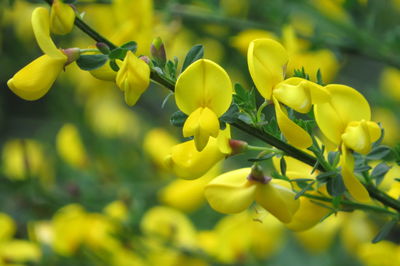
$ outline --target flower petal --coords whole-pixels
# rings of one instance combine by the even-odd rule
[[[204,191],[206,198],[212,208],[219,212],[229,214],[238,213],[246,209],[254,201],[256,186],[253,182],[247,180],[247,176],[251,173],[251,168],[244,168],[229,172],[228,172],[217,177],[207,185]]]
[[[32,12],[32,16],[31,20],[34,34],[37,42],[39,46],[43,52],[51,57],[56,58],[67,58],[66,55],[61,52],[56,46],[52,40],[50,36],[50,29],[49,12],[46,8],[38,7]]]
[[[188,115],[200,107],[207,107],[210,109],[219,117],[226,112],[230,105],[232,100],[232,86],[230,78],[224,69],[217,64],[210,60],[205,59],[201,59],[190,65],[178,78],[175,89],[175,97],[178,108],[183,112]]]
[[[295,193],[283,183],[286,182],[280,180],[272,179],[269,183],[265,184],[257,184],[256,196],[256,200],[258,204],[259,204],[283,223],[289,223],[299,207],[300,200],[295,200]]]
[[[290,144],[300,149],[305,149],[312,145],[312,141],[310,136],[305,130],[289,119],[287,115],[281,108],[280,104],[274,96],[273,98],[277,120],[278,125],[281,131]]]
[[[353,121],[370,120],[371,116],[371,113],[369,105],[365,98],[359,92],[352,88],[344,85],[333,84],[325,87],[329,92],[331,96],[330,102],[315,105],[314,110],[316,122],[324,135],[331,141],[337,145],[341,142],[341,136],[344,132],[347,124]]]
[[[262,96],[267,99],[271,99],[272,91],[275,85],[284,80],[284,70],[288,61],[288,56],[284,47],[279,43],[271,39],[257,39],[250,43],[247,56],[249,71],[255,85]]]
[[[354,159],[347,148],[342,144],[342,159],[341,163],[342,169],[341,171],[344,183],[348,191],[353,198],[358,201],[362,202],[366,202],[371,201],[367,190],[357,178],[354,174]]]
[[[48,55],[44,55],[36,59],[16,73],[7,83],[8,87],[17,95],[23,99],[32,101],[40,98],[44,96],[48,91],[53,84],[60,73],[63,69],[66,59],[60,58],[53,58]]]

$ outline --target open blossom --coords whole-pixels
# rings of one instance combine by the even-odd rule
[[[370,107],[366,99],[358,92],[353,88],[343,85],[332,84],[325,87],[330,93],[331,98],[329,102],[315,105],[314,111],[317,124],[324,135],[333,143],[341,148],[342,155],[340,164],[344,183],[349,192],[356,200],[364,202],[369,201],[369,196],[368,192],[354,174],[354,158],[351,151],[354,151],[362,154],[366,154],[370,151],[372,143],[379,139],[381,132],[380,128],[377,123],[370,121],[371,117],[371,112]]]
[[[321,86],[308,80],[296,77],[285,79],[285,72],[288,61],[288,54],[284,47],[279,43],[271,39],[256,39],[250,43],[247,55],[249,71],[254,82],[258,90],[263,97],[268,100],[272,100],[274,104],[278,126],[289,143],[298,148],[306,148],[312,145],[312,141],[310,136],[305,130],[289,119],[286,111],[282,104],[287,106],[300,113],[306,113],[310,111],[313,104],[325,102],[329,101],[329,93]]]
[[[26,100],[36,100],[44,96],[48,91],[56,79],[63,69],[68,60],[68,56],[56,47],[50,36],[49,12],[46,8],[39,7],[34,10],[32,14],[32,26],[36,40],[44,55],[36,59],[16,73],[7,83],[8,87],[18,96]]]
[[[237,170],[231,171],[223,174],[217,177],[208,184],[205,189],[205,197],[213,209],[226,214],[238,213],[245,210],[255,201],[283,223],[290,223],[299,206],[299,200],[295,200],[295,193],[292,191],[289,183],[282,180],[268,178],[262,177],[266,180],[257,180],[252,177],[252,168],[243,168]]]
[[[206,147],[210,137],[217,138],[220,126],[218,118],[224,114],[228,109],[232,100],[232,85],[229,77],[225,70],[215,63],[206,59],[201,59],[190,65],[178,78],[175,89],[175,97],[178,108],[183,112],[189,116],[186,121],[183,128],[183,133],[184,137],[189,137],[194,136],[194,142],[197,150],[200,151]]]

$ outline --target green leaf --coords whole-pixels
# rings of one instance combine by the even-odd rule
[[[203,45],[198,44],[196,45],[195,45],[190,49],[185,58],[182,68],[182,72],[191,64],[196,61],[204,57],[204,49]]]
[[[318,180],[324,182],[328,181],[328,179],[333,178],[337,175],[337,172],[335,171],[331,171],[327,172],[324,172],[320,174],[315,178]]]
[[[390,232],[394,227],[397,224],[398,220],[396,219],[392,219],[392,220],[384,224],[383,226],[376,236],[373,238],[372,243],[377,243],[387,237]]]
[[[390,147],[384,145],[380,145],[380,146],[373,147],[370,153],[368,154],[366,158],[369,160],[380,160],[382,159],[391,153],[392,151]]]
[[[340,153],[338,152],[334,152],[330,151],[328,154],[328,161],[331,166],[336,167],[339,161],[340,155],[339,157]]]
[[[371,174],[371,178],[375,179],[375,182],[377,186],[382,182],[384,177],[386,174],[386,173],[392,168],[385,163],[383,162],[381,163],[379,163],[373,170]]]
[[[286,160],[285,159],[283,155],[280,161],[280,167],[282,175],[286,176],[286,172],[287,168]]]
[[[116,72],[120,71],[119,70],[119,66],[116,64],[115,60],[110,60],[109,64],[113,71],[114,70]]]
[[[188,116],[182,112],[180,111],[175,111],[177,112],[173,113],[170,119],[170,123],[175,126],[179,127],[183,127],[184,124]]]
[[[271,158],[276,154],[272,153],[269,153],[267,154],[266,154],[258,158],[251,158],[247,160],[250,162],[257,162],[267,160]]]
[[[323,83],[321,71],[322,70],[318,69],[316,74],[317,84],[321,85],[322,86],[326,85]]]
[[[137,47],[137,43],[133,41],[130,41],[126,43],[121,46],[121,48],[132,51],[134,54],[136,51]]]
[[[313,185],[314,185],[315,181],[311,181],[313,182],[310,182],[299,192],[295,195],[295,200],[297,199],[305,193],[306,191],[310,190]]]
[[[226,112],[219,118],[220,122],[231,123],[235,123],[233,122],[237,121],[239,114],[239,110],[236,104],[232,104]]]
[[[337,174],[337,175],[327,180],[327,190],[330,195],[335,197],[338,196],[342,195],[345,191],[346,189],[344,185],[343,180],[341,175]]]
[[[124,49],[124,48],[119,47],[117,48],[112,50],[109,54],[109,58],[113,60],[118,59],[123,60],[125,58],[126,54],[128,51],[128,49]]]
[[[107,55],[101,54],[95,54],[91,55],[82,55],[78,58],[76,62],[79,67],[83,70],[89,71],[92,70],[96,69],[102,66],[106,63],[108,59]]]

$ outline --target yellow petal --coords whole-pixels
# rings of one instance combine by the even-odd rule
[[[273,179],[268,183],[266,184],[257,183],[256,200],[258,204],[259,204],[283,223],[289,223],[296,212],[298,210],[300,201],[295,199],[295,193],[283,183],[288,183],[285,181]]]
[[[219,117],[226,112],[230,105],[232,100],[232,86],[231,81],[226,71],[217,64],[207,59],[201,59],[190,65],[178,78],[175,88],[175,97],[178,108],[183,112],[188,115],[200,107],[207,107],[210,109]]]
[[[255,85],[262,96],[267,99],[270,99],[274,86],[284,80],[284,70],[288,61],[288,56],[284,47],[279,43],[271,39],[258,39],[251,42],[249,46],[247,58],[248,62],[249,71]]]
[[[358,201],[363,202],[368,202],[370,199],[368,192],[362,184],[356,177],[354,174],[354,159],[343,143],[342,148],[342,159],[341,163],[342,169],[341,171],[344,183],[348,191],[353,198]]]
[[[57,135],[56,140],[57,151],[63,160],[72,166],[78,168],[82,168],[86,166],[88,162],[88,157],[84,146],[82,142],[80,134],[77,128],[72,124],[65,124],[59,131]]]
[[[300,149],[305,149],[312,145],[312,141],[310,136],[305,130],[289,119],[286,113],[282,109],[279,103],[275,97],[273,97],[278,126],[285,137],[287,139],[288,143]]]
[[[34,33],[37,42],[42,51],[46,54],[51,57],[58,58],[62,58],[66,59],[67,58],[56,46],[52,40],[50,36],[50,28],[49,13],[47,9],[42,7],[38,7],[32,12],[32,16],[31,20]]]
[[[331,97],[330,102],[315,105],[314,109],[316,122],[324,135],[331,141],[337,145],[341,142],[341,136],[344,132],[347,124],[353,121],[370,120],[371,114],[370,108],[368,103],[361,93],[350,87],[343,85],[333,84],[325,87],[329,92]]]
[[[262,30],[254,29],[249,29],[241,32],[237,35],[232,38],[231,38],[230,42],[233,47],[237,49],[244,55],[247,53],[249,45],[252,41],[256,39],[267,38],[277,40],[277,38],[275,34],[274,33]]]
[[[243,168],[234,171],[228,172],[217,177],[207,185],[204,191],[206,198],[212,208],[219,212],[228,214],[241,212],[250,206],[250,204],[254,201],[256,188],[254,182],[248,181],[247,176],[251,173],[251,168]]]
[[[54,58],[47,55],[43,55],[30,63],[15,74],[7,83],[8,87],[17,95],[22,98],[26,100],[36,100],[44,96],[48,91],[53,84],[60,73],[63,69],[66,59],[62,58]]]
[[[216,164],[220,161],[223,160],[226,154],[222,153],[219,148],[218,141],[214,138],[210,138],[210,139],[206,147],[200,152],[196,149],[195,145],[194,140],[188,141],[177,145],[171,148],[171,152],[166,159],[166,166],[177,176],[184,179],[194,179],[198,178],[203,175],[208,171]]]
[[[363,121],[355,121],[348,124],[345,131],[342,135],[342,139],[345,145],[349,148],[357,152],[362,154],[366,154],[370,151],[372,143],[378,139],[381,135],[381,131],[378,125],[374,122],[362,120]]]
[[[118,72],[116,76],[116,82],[119,88],[125,92],[125,100],[127,104],[131,106],[135,104],[140,97],[143,92],[148,88],[150,81],[150,69],[148,65],[142,60],[137,57],[130,51],[128,51]]]
[[[64,3],[60,0],[54,0],[51,6],[50,19],[51,30],[53,33],[63,35],[68,33],[72,31],[74,25],[75,17],[75,13],[73,9],[70,5]]]
[[[203,150],[206,145],[207,145],[208,141],[211,136],[215,138],[218,136],[219,130],[219,123],[218,119],[216,115],[213,111],[208,108],[197,108],[193,113],[189,115],[188,119],[185,122],[183,129],[183,133],[184,137],[194,136],[194,140],[196,145],[197,150],[199,151]]]

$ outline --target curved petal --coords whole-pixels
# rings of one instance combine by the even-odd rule
[[[329,92],[331,97],[330,102],[315,105],[314,111],[315,113],[315,118],[318,125],[323,134],[331,141],[337,145],[341,142],[341,135],[345,130],[347,124],[353,121],[370,120],[371,114],[369,105],[365,98],[359,92],[352,88],[344,85],[333,84],[325,87]]]
[[[283,81],[285,72],[284,70],[288,61],[288,54],[284,47],[279,43],[271,39],[257,39],[250,43],[247,56],[249,71],[255,85],[262,96],[267,99],[271,99],[271,96],[274,86]]]
[[[39,46],[43,52],[51,57],[56,58],[67,58],[67,56],[62,53],[56,46],[52,40],[50,36],[50,25],[49,12],[46,8],[38,7],[32,12],[32,16],[31,20],[34,34],[37,42]]]
[[[283,223],[289,223],[299,207],[300,200],[295,200],[295,193],[289,188],[282,184],[283,183],[279,180],[272,179],[269,183],[265,184],[257,183],[256,200],[258,204],[259,204]]]
[[[278,84],[273,90],[273,96],[280,102],[300,113],[306,113],[310,111],[311,107],[311,99],[309,91],[303,86],[304,82],[300,81],[296,84],[296,83],[292,84],[290,83],[291,79],[288,79]]]
[[[201,107],[207,107],[213,111],[218,117],[227,111],[232,101],[232,86],[230,78],[224,69],[217,64],[210,60],[205,59],[201,59],[190,65],[178,78],[175,89],[175,98],[178,108],[183,112],[188,115],[198,108]]]
[[[357,152],[362,154],[366,154],[370,151],[372,143],[378,139],[381,135],[381,131],[379,127],[376,123],[369,121],[361,120],[363,121],[355,121],[348,124],[345,131],[342,135],[342,139],[346,147],[347,147]]]
[[[211,136],[215,138],[218,136],[219,130],[219,122],[217,117],[213,111],[208,108],[197,108],[194,112],[190,114],[188,118],[185,122],[183,129],[183,133],[184,137],[194,136],[194,140],[196,145],[197,150],[199,151],[203,150],[206,145],[207,145],[208,141]]]
[[[60,73],[63,69],[66,59],[54,58],[47,55],[44,55],[36,59],[16,73],[7,83],[8,87],[17,95],[22,98],[31,101],[36,100],[44,96],[48,91],[53,84]]]
[[[247,176],[251,173],[251,168],[243,168],[223,174],[217,177],[208,184],[204,190],[205,196],[211,207],[219,212],[229,214],[234,213],[238,213],[246,209],[254,201],[256,186],[254,183],[247,180]]]
[[[277,121],[279,127],[281,131],[290,144],[300,149],[305,149],[312,145],[312,140],[308,133],[302,128],[289,119],[286,113],[282,110],[279,102],[273,97]]]
[[[72,7],[68,4],[63,3],[61,0],[54,0],[51,6],[50,16],[51,30],[54,34],[64,35],[67,34],[72,31],[74,25],[75,17],[75,12]]]
[[[344,183],[348,191],[353,198],[358,201],[362,202],[366,202],[371,201],[367,190],[356,177],[354,174],[354,159],[347,149],[343,143],[342,148],[342,158],[341,165],[342,169],[341,171]]]

